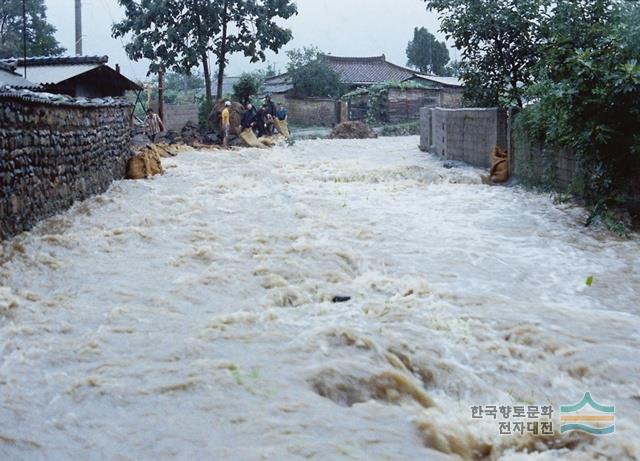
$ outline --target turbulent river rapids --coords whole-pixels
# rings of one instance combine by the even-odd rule
[[[483,186],[480,170],[468,167],[445,169],[440,159],[417,150],[417,137],[356,141],[306,141],[269,150],[203,151],[184,153],[163,162],[168,172],[149,181],[118,181],[106,193],[83,202],[0,245],[0,460],[576,460],[637,460],[640,454],[640,238],[620,239],[596,227],[584,228],[585,210],[521,188]],[[531,434],[501,435],[497,420],[472,418],[471,406],[553,405],[554,434],[544,437]],[[615,433],[597,437],[583,432],[559,433],[559,406],[579,403],[586,391],[601,405],[615,405]]]

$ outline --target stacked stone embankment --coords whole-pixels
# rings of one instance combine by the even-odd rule
[[[125,178],[127,161],[131,154],[130,146],[131,136],[130,117],[132,106],[127,100],[111,98],[100,99],[70,98],[64,96],[0,89],[0,240],[29,229],[40,220],[65,210],[75,202],[105,191],[114,180]]]

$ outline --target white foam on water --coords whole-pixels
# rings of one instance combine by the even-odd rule
[[[392,460],[509,460],[594,459],[631,460],[639,457],[640,369],[636,354],[640,343],[640,243],[636,235],[625,241],[584,225],[584,210],[567,205],[555,205],[550,197],[515,188],[483,186],[479,170],[470,167],[443,169],[441,160],[419,151],[414,137],[356,141],[308,141],[274,149],[185,153],[165,161],[174,168],[151,180],[118,182],[105,194],[87,201],[0,246],[0,459],[67,459]],[[544,440],[532,437],[500,438],[497,427],[472,421],[468,406],[501,403],[572,404],[586,391],[617,408],[617,433],[611,437],[558,436]],[[332,303],[336,296],[351,297],[344,303]]]

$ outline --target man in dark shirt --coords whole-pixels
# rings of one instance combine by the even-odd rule
[[[255,109],[252,104],[247,104],[246,109],[242,116],[241,123],[243,129],[252,129],[256,126],[257,120],[257,114]]]
[[[267,109],[263,103],[263,106],[258,110],[256,118],[256,122],[258,133],[258,137],[269,136],[267,125],[268,115],[269,115]]]
[[[275,103],[271,100],[271,96],[267,95],[265,98],[264,106],[268,115],[270,115],[275,118],[276,116],[276,107]]]

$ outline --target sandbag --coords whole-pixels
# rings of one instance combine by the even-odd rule
[[[274,125],[279,134],[280,134],[286,138],[290,138],[290,135],[288,127],[288,120],[280,120],[276,118],[274,121]]]
[[[248,128],[239,133],[239,137],[244,145],[247,147],[260,148],[264,148],[266,147],[256,136],[253,130]]]
[[[271,147],[275,146],[279,142],[284,138],[280,135],[276,135],[272,136],[266,136],[258,138],[259,141],[266,146]]]
[[[185,152],[191,152],[195,150],[193,147],[186,144],[175,144],[159,143],[154,144],[145,147],[150,148],[156,151],[160,157],[171,157],[176,156],[180,153]]]
[[[127,169],[127,179],[145,179],[156,174],[160,174],[164,173],[161,163],[160,157],[157,150],[151,144],[141,149],[137,155],[135,155],[128,160]]]
[[[490,175],[492,182],[497,183],[502,183],[508,181],[509,177],[509,164],[508,153],[503,149],[495,145],[491,155],[491,160],[492,166],[490,171]]]

